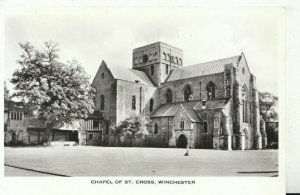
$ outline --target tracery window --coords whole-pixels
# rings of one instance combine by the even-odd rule
[[[248,94],[248,90],[246,85],[245,84],[242,88],[242,101],[243,117],[243,122],[245,123],[249,123],[250,119],[249,110],[249,103]]]

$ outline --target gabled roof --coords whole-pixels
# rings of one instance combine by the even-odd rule
[[[166,104],[161,106],[153,113],[152,113],[150,117],[172,117],[177,115],[180,110],[183,110],[189,117],[193,122],[199,122],[200,120],[193,108],[193,107],[198,106],[196,105],[200,103],[198,102],[186,102],[184,103],[170,104]]]
[[[186,102],[180,103],[166,104],[162,105],[152,113],[150,117],[172,117],[176,116],[181,109],[184,110],[189,117],[193,122],[200,122],[201,120],[195,111],[200,110],[202,110],[202,102],[198,101],[193,101],[195,102]],[[229,99],[211,99],[206,101],[206,109],[216,109],[225,108],[226,104],[228,103]]]
[[[236,68],[241,57],[241,55],[237,55],[239,56],[235,56],[217,60],[198,64],[179,68],[173,70],[169,77],[167,78],[166,82],[184,79],[214,74],[224,72],[224,66],[228,64],[232,64]]]
[[[115,79],[121,80],[138,83],[155,87],[154,85],[145,72],[133,69],[121,67],[119,66],[111,66],[109,67],[107,66],[111,73]]]
[[[225,99],[225,98],[223,99],[208,99],[206,102],[206,109],[216,109],[225,108],[225,107],[227,104],[229,100],[230,99]],[[201,104],[197,104],[194,108],[196,110],[202,110],[202,102]]]

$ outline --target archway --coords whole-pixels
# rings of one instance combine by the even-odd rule
[[[186,147],[188,143],[187,139],[185,135],[182,134],[178,137],[176,146],[179,148],[186,148]]]

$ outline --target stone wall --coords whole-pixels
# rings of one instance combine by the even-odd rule
[[[193,100],[197,100],[198,101],[202,99],[206,99],[207,97],[206,87],[207,85],[210,81],[214,82],[215,86],[215,98],[225,98],[224,83],[224,73],[219,73],[217,74],[210,75],[199,77],[186,79],[182,80],[178,80],[164,83],[161,85],[160,102],[163,104],[167,103],[166,102],[166,93],[169,88],[172,92],[173,96],[173,102],[184,102],[184,91],[185,87],[189,84],[191,88],[192,92]],[[200,85],[201,82],[201,87]]]
[[[157,102],[158,98],[158,93],[159,93],[156,87],[153,87],[136,83],[134,83],[126,81],[118,80],[117,83],[117,93],[116,112],[117,116],[116,119],[116,123],[118,123],[131,115],[149,115],[150,113],[150,100],[152,97],[154,102],[153,107],[153,111],[157,108],[159,107],[159,102]],[[132,109],[132,96],[135,96],[136,100],[136,110]]]

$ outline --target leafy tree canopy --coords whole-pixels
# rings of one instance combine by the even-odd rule
[[[53,127],[58,124],[71,124],[74,120],[87,118],[89,113],[93,112],[93,104],[94,90],[89,82],[89,77],[80,64],[76,60],[68,61],[64,63],[59,60],[57,44],[50,41],[45,43],[44,48],[39,50],[35,48],[28,42],[24,44],[19,44],[23,52],[18,61],[17,61],[21,68],[15,71],[11,80],[15,87],[16,92],[12,96],[22,98],[25,103],[29,103],[36,112],[39,119],[44,119],[48,127]]]
[[[4,100],[9,100],[10,99],[9,90],[7,88],[6,82],[4,82]]]
[[[260,113],[262,117],[265,121],[278,121],[278,97],[268,92],[259,92],[259,99],[260,109]]]
[[[150,122],[150,118],[146,116],[143,116],[133,115],[129,117],[122,121],[114,128],[113,133],[115,137],[119,137],[121,142],[125,141],[123,140],[128,140],[133,141],[131,140],[135,137],[141,140],[145,138],[145,136],[149,134],[149,133],[147,130],[147,126],[148,126]]]

